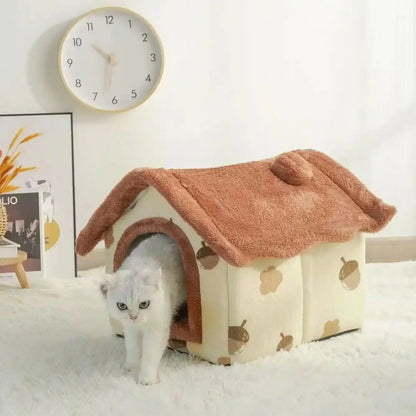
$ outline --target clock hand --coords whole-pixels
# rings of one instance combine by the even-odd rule
[[[108,72],[107,85],[109,89],[111,88],[112,80],[113,68],[118,64],[116,60],[114,59],[114,55],[112,52],[109,56],[109,63]]]
[[[118,63],[115,59],[113,53],[108,54],[101,48],[97,45],[92,43],[92,47],[101,55],[107,60],[109,65],[107,71],[107,88],[109,89],[111,88],[113,67],[117,65]]]
[[[113,65],[110,64],[108,68],[108,73],[107,71],[108,76],[107,81],[107,88],[109,89],[111,88],[112,78]]]
[[[112,52],[109,56],[110,65],[113,66],[115,66],[119,63],[115,60],[114,55]]]
[[[97,45],[96,44],[92,44],[92,47],[101,55],[109,61],[111,61],[111,55],[107,53],[101,48]]]

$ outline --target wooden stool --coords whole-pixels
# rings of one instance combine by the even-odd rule
[[[12,258],[0,258],[0,266],[13,265],[14,271],[17,277],[22,288],[30,288],[28,283],[26,274],[22,264],[27,258],[27,253],[18,249],[18,257]]]

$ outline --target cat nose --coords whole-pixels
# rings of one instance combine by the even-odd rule
[[[132,315],[129,317],[133,320],[136,320],[138,316],[136,315]]]

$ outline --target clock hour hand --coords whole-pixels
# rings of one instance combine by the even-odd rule
[[[97,45],[96,44],[92,44],[92,47],[102,56],[110,62],[111,62],[111,55],[107,53],[101,48]]]
[[[92,47],[101,55],[106,59],[109,61],[110,65],[114,66],[117,65],[117,62],[114,57],[114,55],[112,52],[111,54],[107,53],[101,48],[95,44],[92,44]]]
[[[114,55],[112,52],[110,55],[109,53],[109,62],[112,67],[117,65],[119,63],[115,60]]]

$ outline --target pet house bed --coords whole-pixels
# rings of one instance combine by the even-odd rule
[[[185,316],[172,324],[170,345],[215,363],[224,364],[249,361],[279,350],[289,350],[298,344],[361,328],[363,323],[365,300],[365,260],[363,232],[377,232],[389,222],[397,210],[376,197],[349,171],[324,154],[313,150],[297,150],[266,160],[209,169],[136,169],[127,174],[115,187],[93,215],[78,237],[76,249],[78,254],[85,255],[103,238],[106,246],[106,272],[116,271],[126,257],[132,244],[140,237],[153,233],[164,233],[176,239],[180,249],[187,280],[187,308]],[[115,333],[120,333],[121,329],[117,322],[112,322]]]

